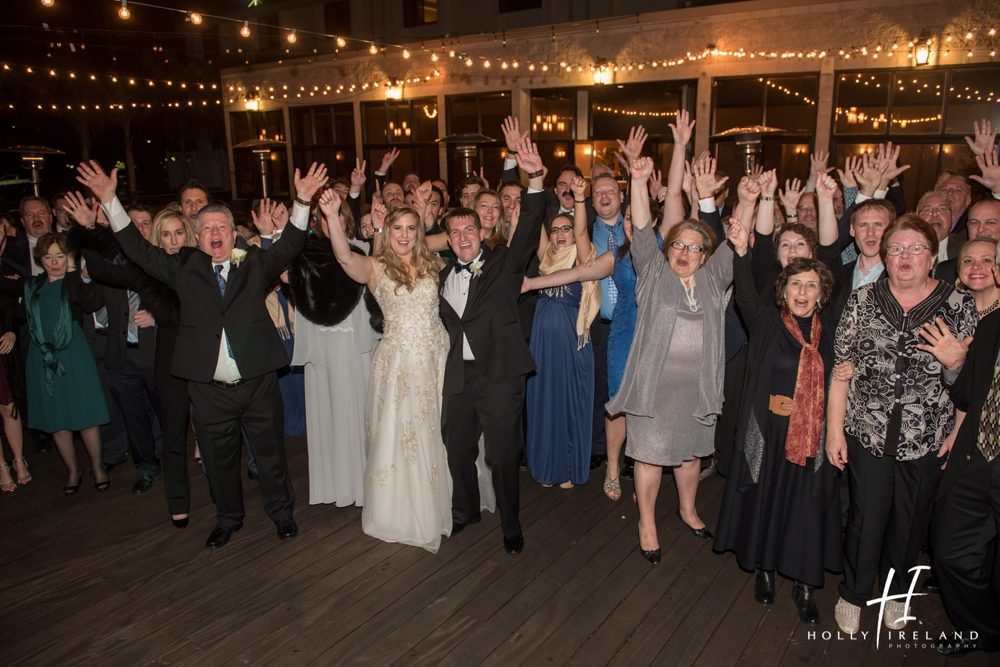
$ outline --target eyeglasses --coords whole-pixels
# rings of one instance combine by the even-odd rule
[[[927,246],[922,244],[912,244],[908,246],[892,245],[887,247],[886,252],[887,256],[899,256],[905,253],[912,256],[919,255],[926,251],[931,249]]]
[[[553,227],[551,229],[551,234],[569,233],[573,231],[573,225],[565,225],[567,226]]]
[[[690,254],[699,254],[703,252],[704,248],[702,245],[696,244],[689,244],[679,241],[671,242],[670,247],[679,251],[687,250]]]

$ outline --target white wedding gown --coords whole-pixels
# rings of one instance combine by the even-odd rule
[[[430,279],[419,280],[412,292],[398,285],[380,271],[375,296],[384,314],[384,337],[373,354],[366,413],[367,452],[362,528],[365,533],[382,540],[418,546],[437,553],[443,535],[450,535],[452,523],[452,484],[441,429],[441,402],[448,338],[439,317],[437,282]]]

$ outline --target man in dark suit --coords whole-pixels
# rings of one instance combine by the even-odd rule
[[[526,375],[535,367],[521,330],[518,314],[518,299],[527,263],[537,247],[545,203],[543,189],[544,170],[536,148],[525,135],[519,143],[517,162],[530,178],[528,191],[521,201],[521,214],[509,247],[502,245],[491,251],[480,240],[480,223],[476,212],[461,207],[448,213],[442,221],[457,261],[448,264],[440,273],[441,292],[440,313],[449,334],[450,346],[445,372],[442,425],[453,484],[453,535],[480,519],[480,501],[475,463],[480,433],[485,435],[485,458],[491,472],[503,534],[506,553],[519,554],[524,544],[519,517],[519,463],[523,442],[521,419]]]
[[[217,508],[217,525],[206,542],[207,548],[221,548],[242,525],[244,514],[240,473],[241,432],[246,432],[255,455],[265,510],[275,524],[279,538],[288,540],[298,533],[292,514],[294,497],[283,450],[281,398],[275,371],[288,365],[287,355],[264,305],[266,289],[301,250],[306,239],[311,197],[327,180],[325,166],[314,164],[304,178],[295,172],[296,197],[290,222],[280,241],[268,250],[234,251],[237,234],[231,212],[224,205],[208,205],[198,212],[196,222],[198,250],[185,248],[174,256],[145,242],[115,197],[116,173],[106,175],[95,162],[80,164],[77,177],[100,199],[125,254],[142,269],[176,291],[180,302],[179,328],[171,373],[187,381],[203,459]]]
[[[994,312],[980,321],[960,375],[951,390],[956,410],[956,434],[940,485],[932,524],[933,564],[946,610],[960,637],[937,645],[937,652],[954,657],[973,650],[1000,651],[1000,569],[997,562],[998,532],[1000,525],[1000,380],[998,358],[1000,351],[1000,312]],[[1000,269],[994,265],[994,278],[1000,282]]]

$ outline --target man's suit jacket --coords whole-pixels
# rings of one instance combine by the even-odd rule
[[[526,267],[537,247],[545,204],[545,193],[525,193],[521,203],[521,217],[510,246],[499,246],[491,251],[483,244],[483,265],[480,276],[472,278],[466,307],[461,318],[442,295],[440,299],[440,313],[449,335],[450,347],[446,363],[444,394],[461,394],[464,383],[463,348],[462,335],[466,336],[475,358],[475,364],[491,382],[500,382],[530,373],[535,367],[523,335],[518,315],[518,299]],[[441,290],[455,263],[450,261],[440,273]]]
[[[957,409],[966,412],[966,416],[959,430],[952,450],[949,455],[946,468],[939,488],[938,497],[944,496],[971,460],[976,449],[984,404],[994,378],[995,363],[1000,345],[1000,311],[996,311],[980,320],[960,375],[949,391]]]
[[[544,191],[545,199],[543,222],[552,220],[560,211],[561,205],[553,189],[547,189]],[[502,171],[501,183],[497,190],[501,189],[504,184],[508,183],[519,182],[519,169],[516,167]],[[586,199],[586,204],[588,228],[592,230],[592,228],[597,218],[597,213],[593,205],[592,197],[588,196]],[[625,203],[629,201],[626,193]],[[623,209],[625,205],[623,202]]]
[[[221,337],[224,328],[242,379],[252,379],[288,365],[288,356],[265,307],[267,289],[303,247],[307,233],[289,223],[280,240],[269,251],[251,247],[239,266],[231,262],[224,298],[220,291],[210,256],[197,249],[184,247],[177,255],[170,255],[146,242],[131,223],[115,235],[128,257],[148,273],[176,291],[181,304],[176,346],[171,370],[172,374],[189,381],[208,382],[213,379],[218,360]]]

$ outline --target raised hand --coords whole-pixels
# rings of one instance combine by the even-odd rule
[[[422,182],[413,192],[414,205],[417,210],[422,211],[427,207],[432,189],[432,184],[430,180]]]
[[[113,169],[108,175],[96,161],[92,160],[80,164],[77,169],[77,180],[89,188],[102,203],[109,203],[115,198],[117,185],[117,169]]]
[[[763,173],[764,169],[763,165],[756,163],[751,166],[750,172],[748,175],[752,180],[757,181]]]
[[[361,159],[356,159],[356,165],[350,175],[351,190],[354,191],[360,192],[367,180],[365,172],[366,165],[366,161]]]
[[[981,156],[993,149],[995,143],[997,131],[993,128],[990,119],[983,119],[981,124],[974,121],[974,139],[966,136],[965,140],[975,156]]]
[[[878,163],[878,167],[882,174],[878,188],[883,190],[888,188],[895,179],[901,174],[910,168],[910,165],[899,165],[898,162],[901,151],[901,145],[895,145],[890,141],[884,146],[880,144],[880,153]]]
[[[583,200],[585,196],[587,185],[586,179],[574,176],[570,184],[570,188],[576,201]]]
[[[650,177],[648,184],[650,196],[661,201],[662,201],[661,194],[661,189],[664,198],[666,194],[662,181],[662,171],[655,168]]]
[[[778,181],[776,174],[776,169],[772,169],[762,173],[758,181],[759,185],[760,185],[761,195],[770,197],[774,196],[777,189]]]
[[[836,193],[838,187],[836,181],[830,176],[824,173],[825,174],[820,174],[816,182],[816,187],[817,197],[821,200],[832,200]]]
[[[986,152],[985,154],[976,156],[976,163],[983,176],[971,175],[968,177],[985,186],[994,194],[1000,194],[1000,159],[998,159],[998,150],[994,148]]]
[[[824,175],[833,170],[833,167],[828,167],[829,155],[828,151],[819,150],[810,155],[810,179],[816,182],[820,175]]]
[[[484,185],[484,189],[490,189],[489,182],[485,175],[485,169],[482,165],[477,175],[483,181]]]
[[[386,174],[400,154],[399,148],[391,148],[383,157],[380,166],[377,172],[381,174]]]
[[[731,216],[727,236],[733,246],[736,253],[740,256],[744,256],[749,248],[749,229],[741,223],[737,217]]]
[[[938,317],[935,321],[924,324],[919,333],[926,343],[917,344],[917,349],[930,353],[943,365],[950,370],[958,370],[964,363],[968,349],[974,339],[971,335],[960,342],[950,331],[942,318]]]
[[[745,176],[740,179],[737,188],[738,199],[745,205],[753,206],[761,193],[761,188],[755,179],[750,176]]]
[[[861,170],[861,161],[859,157],[849,155],[845,160],[845,165],[843,170],[837,170],[841,182],[844,188],[855,188],[859,186],[856,179],[857,172]]]
[[[96,223],[100,206],[96,199],[92,206],[88,205],[85,198],[78,192],[67,192],[65,196],[65,202],[64,209],[72,218],[76,223],[85,228],[93,228]]]
[[[867,196],[872,196],[878,188],[881,182],[883,173],[883,168],[887,168],[884,160],[880,160],[879,157],[871,153],[865,153],[862,157],[862,169],[856,173],[856,179],[861,193]]]
[[[543,170],[543,163],[541,157],[538,152],[537,146],[531,142],[527,135],[523,135],[518,141],[517,146],[517,152],[515,156],[520,169],[530,174]]]
[[[313,162],[305,176],[301,176],[298,168],[295,169],[294,176],[294,180],[295,194],[296,198],[306,201],[311,200],[315,193],[328,182],[327,170],[326,165]]]
[[[703,153],[692,165],[692,170],[696,188],[699,198],[704,198],[713,197],[715,192],[724,186],[728,180],[728,176],[720,179],[716,176],[716,169],[717,161],[707,153]]]
[[[388,211],[381,199],[377,199],[372,203],[371,210],[371,219],[373,228],[376,233],[380,233],[382,231],[383,225],[388,213]]]
[[[641,155],[644,144],[647,140],[648,136],[643,126],[633,126],[630,130],[628,139],[626,141],[616,140],[622,153],[628,161],[629,164],[635,160]]]
[[[690,141],[696,121],[690,120],[690,113],[684,109],[679,109],[676,118],[676,123],[668,124],[671,130],[674,142],[674,150],[683,149]]]
[[[275,226],[273,218],[273,214],[275,203],[268,198],[260,199],[259,208],[259,214],[251,211],[252,222],[262,236],[269,236],[273,234],[275,230]]]
[[[803,193],[801,181],[797,178],[786,179],[785,189],[779,191],[779,197],[787,215],[794,216],[799,201]]]
[[[322,193],[319,199],[319,206],[325,220],[330,221],[335,221],[339,222],[339,212],[342,202],[340,197],[333,188],[329,188]]]
[[[271,219],[277,231],[282,231],[286,225],[290,217],[290,213],[285,203],[278,200],[274,205]]]
[[[515,117],[511,115],[506,117],[502,123],[501,126],[508,152],[508,157],[512,157],[517,151],[518,142],[524,137],[527,137],[528,133],[526,132],[522,134],[520,129],[519,120]]]
[[[649,178],[653,170],[653,160],[649,157],[639,157],[631,161],[630,166],[630,171],[631,179],[638,184],[644,184]]]

